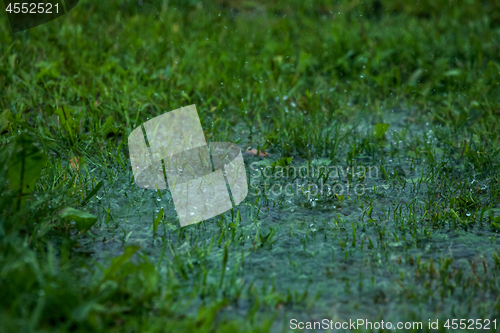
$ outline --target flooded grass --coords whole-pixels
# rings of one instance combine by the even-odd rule
[[[500,7],[493,1],[474,2],[420,1],[418,5],[391,1],[295,1],[205,2],[158,1],[102,3],[82,0],[69,14],[44,25],[11,35],[6,17],[0,18],[0,145],[0,269],[0,332],[163,332],[170,331],[223,332],[292,332],[291,320],[314,323],[323,321],[423,322],[422,329],[406,330],[428,332],[428,321],[439,320],[439,330],[444,332],[447,319],[499,320],[500,309],[499,100]],[[196,103],[207,142],[230,141],[242,148],[250,191],[244,202],[223,214],[181,229],[169,190],[143,190],[134,184],[126,139],[134,128],[162,113]],[[388,330],[359,327],[360,332]]]

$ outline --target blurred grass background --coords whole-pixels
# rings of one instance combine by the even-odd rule
[[[237,121],[258,125],[265,133],[272,119],[276,127],[284,126],[279,136],[270,139],[286,153],[304,152],[305,141],[312,141],[321,153],[322,143],[309,131],[301,129],[305,139],[298,138],[294,130],[303,122],[304,114],[288,115],[288,122],[281,124],[284,109],[275,107],[274,98],[287,96],[307,113],[309,127],[313,129],[337,116],[341,108],[377,110],[402,103],[432,112],[437,120],[444,116],[458,118],[450,108],[469,108],[471,102],[484,103],[486,98],[498,96],[498,3],[494,1],[422,1],[417,4],[404,4],[399,1],[284,2],[272,1],[198,2],[152,1],[140,6],[133,1],[99,3],[83,0],[78,9],[55,21],[13,36],[3,19],[1,84],[3,88],[2,109],[16,107],[21,113],[35,107],[50,115],[52,107],[67,104],[73,108],[85,108],[82,126],[87,133],[95,119],[104,123],[109,116],[115,120],[111,126],[122,127],[124,132],[162,110],[171,110],[187,103],[196,103],[205,119],[214,106],[215,124],[203,123],[204,128],[221,129],[207,135],[228,136]],[[296,141],[293,147],[287,147],[285,142]],[[225,111],[236,117],[222,117]],[[121,125],[115,118],[125,118]]]

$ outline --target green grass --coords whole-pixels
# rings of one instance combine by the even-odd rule
[[[419,321],[440,320],[440,332],[447,319],[495,319],[500,327],[500,207],[499,203],[500,63],[500,7],[496,1],[419,0],[418,4],[398,1],[145,1],[142,7],[134,1],[109,2],[84,0],[67,15],[32,29],[12,35],[6,14],[0,15],[0,249],[0,332],[162,332],[169,331],[224,332],[289,332],[292,317],[301,321],[323,320]],[[270,155],[261,159],[244,153],[250,184],[248,198],[233,210],[201,223],[180,228],[169,191],[145,191],[134,184],[129,162],[127,136],[133,129],[161,113],[195,103],[208,141],[233,141],[243,149],[262,149]],[[341,185],[352,192],[317,194],[312,184]],[[282,168],[312,168],[318,171],[305,177],[275,174]],[[289,196],[273,194],[272,189],[299,181],[303,186]],[[356,184],[367,189],[363,195],[352,194]]]

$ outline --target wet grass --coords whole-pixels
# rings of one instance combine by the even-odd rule
[[[105,2],[83,1],[67,16],[24,32],[11,35],[5,14],[0,20],[0,162],[0,300],[0,332],[176,331],[229,332],[289,331],[292,317],[306,323],[321,320],[422,321],[426,332],[428,320],[440,319],[440,332],[448,318],[500,320],[500,266],[499,145],[500,9],[496,1],[419,1],[419,5],[389,1],[185,2],[181,1]],[[180,228],[169,191],[143,191],[134,184],[128,156],[127,136],[136,127],[161,113],[195,103],[208,141],[232,141],[245,150],[253,148],[270,154],[264,158],[244,153],[249,183],[248,199],[229,212],[201,223]]]

